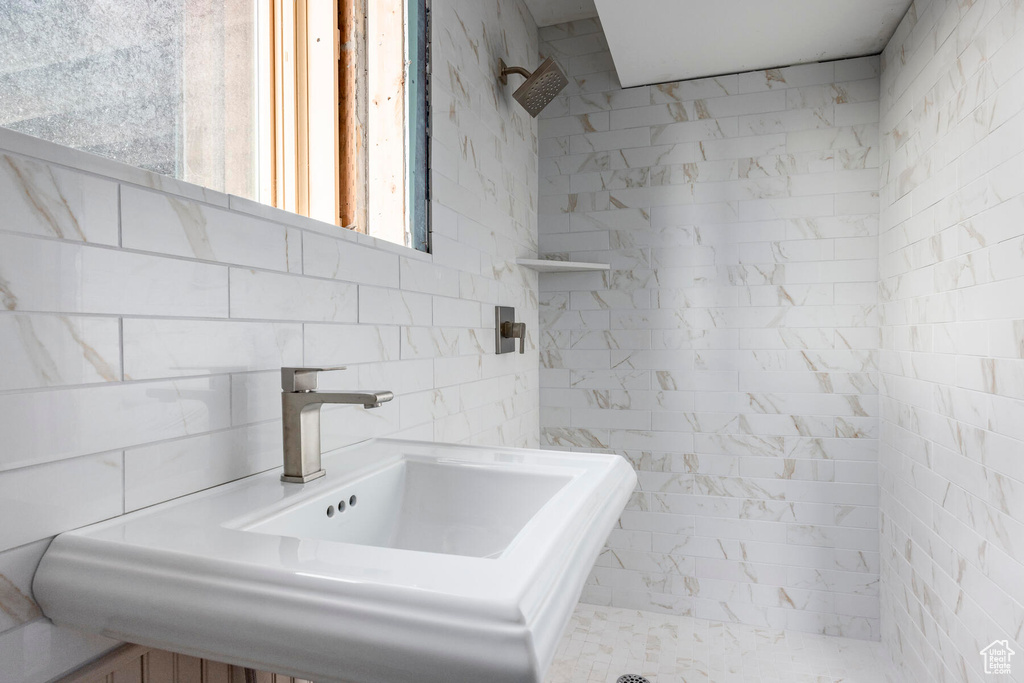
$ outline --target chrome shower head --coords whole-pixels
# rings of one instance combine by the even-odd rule
[[[568,84],[568,79],[553,59],[549,57],[532,73],[522,67],[507,67],[503,60],[499,60],[500,73],[499,80],[505,86],[508,82],[507,74],[514,73],[526,77],[526,81],[513,93],[514,97],[532,117],[536,117]]]

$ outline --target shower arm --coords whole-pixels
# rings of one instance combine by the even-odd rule
[[[499,79],[503,85],[507,85],[508,81],[507,75],[512,74],[518,74],[528,78],[532,76],[532,72],[522,67],[514,66],[510,67],[506,65],[503,59],[499,59],[500,74]]]

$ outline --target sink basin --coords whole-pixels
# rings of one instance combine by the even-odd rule
[[[261,533],[435,553],[494,558],[504,552],[529,520],[572,479],[570,475],[440,462],[405,458],[345,487],[360,494],[334,490],[300,506],[272,515],[269,519],[247,526],[247,530]]]
[[[275,470],[59,536],[46,552],[34,581],[35,598],[52,621],[122,640],[321,682],[388,683],[456,682],[521,683],[541,681],[594,561],[636,483],[632,468],[619,456],[450,445],[380,439],[324,455],[325,477],[304,485],[281,483]]]

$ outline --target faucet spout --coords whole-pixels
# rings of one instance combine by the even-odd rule
[[[320,407],[325,404],[344,404],[361,405],[365,408],[376,408],[393,399],[394,395],[389,391],[317,392],[316,376],[321,369],[283,368],[282,417],[284,453],[284,470],[282,481],[292,483],[305,483],[324,476],[325,472],[321,465]]]
[[[296,402],[304,402],[308,405],[319,404],[349,404],[362,405],[366,408],[374,408],[379,407],[384,403],[392,400],[394,396],[391,391],[328,392],[310,391],[308,392],[285,392],[296,396]]]

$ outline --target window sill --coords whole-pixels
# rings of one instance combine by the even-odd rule
[[[242,214],[271,221],[282,226],[301,229],[395,253],[404,257],[425,261],[433,261],[431,254],[360,233],[312,218],[296,214],[248,199],[224,193],[142,169],[91,153],[67,147],[8,129],[0,127],[0,151],[21,155],[80,172],[88,173],[118,182],[132,184],[166,194],[200,202]]]

